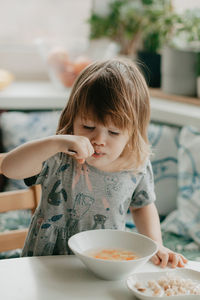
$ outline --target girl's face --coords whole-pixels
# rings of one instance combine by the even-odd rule
[[[129,140],[128,130],[122,130],[116,127],[112,122],[108,122],[108,124],[106,127],[102,124],[96,122],[90,118],[84,119],[79,116],[78,115],[74,122],[73,127],[73,131],[74,135],[84,136],[89,139],[94,149],[94,153],[90,158],[86,159],[87,163],[101,170],[106,171],[113,171],[115,168],[115,164],[122,153],[126,145]]]

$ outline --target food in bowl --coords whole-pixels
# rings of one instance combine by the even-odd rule
[[[183,268],[175,268],[177,269],[163,271],[153,272],[149,272],[135,273],[128,277],[127,282],[128,287],[138,299],[163,299],[179,300],[183,299],[190,300],[200,299],[200,272],[191,269]]]
[[[121,280],[127,278],[131,274],[137,269],[146,263],[157,251],[158,246],[156,242],[149,238],[143,235],[136,233],[117,230],[107,229],[100,229],[98,230],[90,230],[81,232],[74,235],[68,240],[68,244],[70,248],[73,252],[83,263],[86,267],[90,271],[97,276],[102,279],[109,280]],[[96,250],[101,249],[101,250],[110,249],[116,249],[127,250],[132,252],[136,254],[139,258],[128,260],[118,260],[102,259],[91,256],[87,253]],[[121,248],[123,244],[123,249]]]
[[[125,261],[137,259],[140,257],[133,252],[134,251],[119,249],[94,249],[92,250],[86,251],[85,254],[90,256],[94,258],[106,260],[112,260],[121,261],[125,260]]]
[[[141,285],[141,282],[136,282],[135,284],[135,288],[140,292],[146,293],[149,294],[149,292],[154,296],[165,296],[186,295],[200,295],[200,283],[197,281],[193,281],[190,279],[186,279],[182,278],[179,276],[172,276],[168,275],[166,276],[162,276],[160,279],[156,280],[149,280]]]

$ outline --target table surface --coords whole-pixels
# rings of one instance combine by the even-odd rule
[[[86,269],[80,260],[73,255],[71,256],[60,256],[30,257],[0,260],[0,298],[3,300],[62,300],[70,299],[105,300],[131,300],[136,299],[131,292],[127,288],[125,280],[121,281],[105,281],[96,277]],[[152,271],[164,270],[150,263],[147,263],[146,265],[140,268],[137,272]],[[200,271],[200,262],[196,262],[190,261],[186,267],[199,271]]]

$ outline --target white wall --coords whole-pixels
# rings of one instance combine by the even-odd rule
[[[0,68],[7,69],[13,73],[14,73],[16,79],[47,79],[46,65],[40,56],[34,42],[39,37],[55,39],[59,42],[67,42],[72,38],[76,37],[77,38],[88,39],[89,31],[89,26],[86,20],[87,20],[90,14],[91,6],[91,0],[5,0],[0,0],[0,18],[1,22],[0,31]]]
[[[0,18],[1,22],[0,31],[0,42],[8,43],[12,42],[19,43],[25,43],[32,42],[33,39],[39,36],[48,36],[62,38],[66,38],[70,36],[82,36],[86,37],[88,34],[88,26],[86,22],[90,12],[91,4],[91,0],[5,0],[0,0]]]
[[[196,7],[200,8],[200,0],[172,0],[173,5],[176,11],[181,13],[182,12],[187,9],[192,9]]]

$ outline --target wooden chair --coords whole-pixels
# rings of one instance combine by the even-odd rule
[[[0,213],[16,210],[20,210],[31,209],[32,213],[34,212],[38,204],[40,199],[41,189],[40,185],[35,185],[37,186],[30,187],[26,189],[4,192],[0,192]],[[15,230],[11,230],[3,232],[0,232],[0,252],[17,249],[23,247],[28,230],[28,229]],[[0,175],[1,173],[1,163],[6,153],[2,153],[4,154],[0,154]]]

